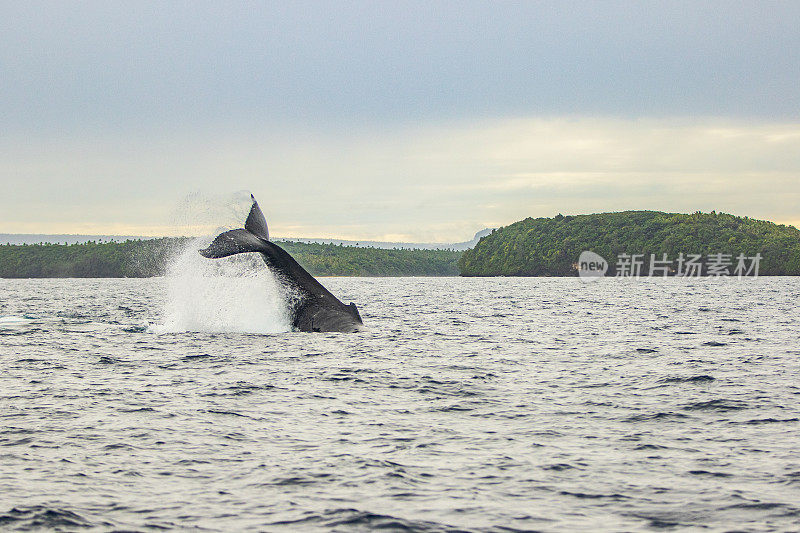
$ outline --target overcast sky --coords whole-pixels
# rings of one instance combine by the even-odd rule
[[[186,234],[232,223],[230,205],[248,189],[259,199],[275,236],[459,242],[483,227],[504,225],[525,217],[639,209],[685,212],[717,210],[798,225],[800,216],[800,2],[252,2],[0,2],[0,175],[5,193],[0,198],[0,233]]]

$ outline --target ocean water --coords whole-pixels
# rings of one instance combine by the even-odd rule
[[[369,331],[356,334],[316,334],[289,332],[282,287],[262,268],[246,259],[200,267],[179,262],[168,277],[151,279],[0,280],[0,530],[248,531],[666,531],[696,528],[708,531],[791,531],[800,527],[800,278],[600,280],[588,285],[575,278],[326,278],[321,281],[345,302],[356,301]]]

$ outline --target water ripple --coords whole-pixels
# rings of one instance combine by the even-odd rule
[[[586,286],[576,279],[443,279],[331,278],[323,281],[333,292],[357,303],[370,330],[356,335],[312,335],[287,333],[276,288],[267,277],[248,278],[242,264],[230,267],[241,274],[202,285],[204,278],[128,280],[2,280],[0,419],[0,530],[234,531],[499,531],[794,530],[800,515],[800,463],[795,457],[800,434],[798,335],[800,280],[785,278],[747,280],[602,280]]]

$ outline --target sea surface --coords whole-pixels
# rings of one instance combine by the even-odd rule
[[[322,282],[345,302],[356,302],[369,331],[356,334],[290,333],[280,285],[262,268],[242,262],[212,271],[184,266],[159,279],[0,280],[0,530],[123,531],[674,531],[798,531],[800,520],[800,278],[602,280],[586,284],[577,278],[321,278]]]

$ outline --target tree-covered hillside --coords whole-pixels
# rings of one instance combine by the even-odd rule
[[[187,239],[163,238],[158,239],[64,245],[50,244],[22,245],[0,245],[0,277],[12,278],[73,277],[149,277],[163,274],[170,259],[187,245]],[[363,248],[348,246],[291,242],[279,242],[296,260],[314,275],[363,276],[458,276],[457,262],[462,252],[446,250],[419,250]]]
[[[642,275],[647,275],[651,253],[660,259],[665,252],[669,260],[675,260],[681,254],[700,254],[704,259],[714,254],[730,254],[734,267],[739,253],[751,258],[761,253],[759,275],[800,275],[800,231],[795,227],[721,213],[678,214],[649,211],[628,211],[623,212],[544,218],[528,218],[497,230],[480,240],[476,247],[465,252],[459,262],[461,274],[467,276],[577,276],[577,262],[582,251],[589,250],[601,255],[609,264],[609,275],[614,275],[619,254],[642,254]]]
[[[58,244],[0,245],[0,277],[7,278],[119,277],[147,277],[163,273],[166,265],[166,260],[185,243],[185,239],[169,238],[145,240],[130,240],[122,242],[90,242],[78,244]]]

